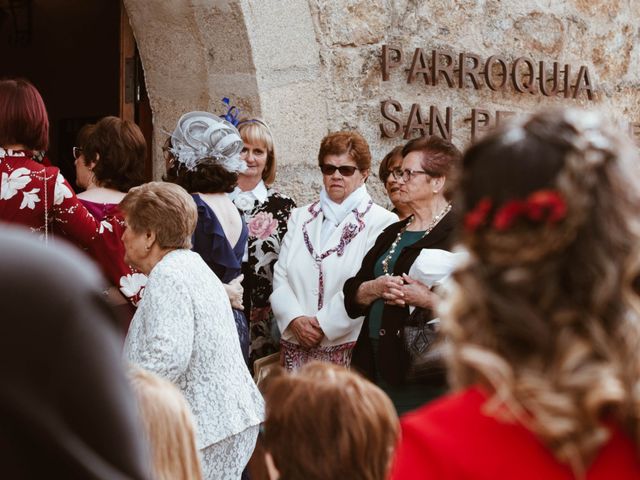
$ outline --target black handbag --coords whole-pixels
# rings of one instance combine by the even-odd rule
[[[446,370],[443,358],[442,349],[439,333],[439,321],[432,322],[430,310],[415,308],[409,317],[405,320],[402,332],[402,339],[405,350],[409,357],[409,364],[404,379],[406,383],[417,383],[433,385],[446,385]]]

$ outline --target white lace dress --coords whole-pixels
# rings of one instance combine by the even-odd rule
[[[228,298],[221,283],[197,253],[184,249],[169,252],[150,272],[144,296],[132,321],[125,343],[124,355],[128,361],[170,380],[180,388],[189,403],[197,423],[197,447],[201,450],[205,479],[238,479],[254,448],[258,427],[263,418],[264,405],[263,400],[251,377],[243,359],[233,316]]]

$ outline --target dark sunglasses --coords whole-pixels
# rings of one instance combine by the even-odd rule
[[[83,149],[79,147],[75,147],[75,145],[72,150],[73,155],[74,159],[77,159],[82,155]]]
[[[332,175],[338,170],[342,176],[348,177],[353,175],[358,168],[354,166],[337,166],[328,164],[324,164],[319,167],[324,175]]]

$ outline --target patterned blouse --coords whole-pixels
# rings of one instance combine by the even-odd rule
[[[243,264],[244,310],[249,320],[251,342],[250,353],[250,365],[256,360],[279,350],[279,340],[268,297],[272,294],[273,268],[278,257],[282,240],[286,232],[288,219],[296,204],[291,198],[268,187],[266,200],[262,203],[257,199],[248,204],[240,197],[233,200],[241,212],[249,229],[248,248],[248,260]]]

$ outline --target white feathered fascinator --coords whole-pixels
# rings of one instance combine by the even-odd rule
[[[194,171],[200,164],[218,164],[228,171],[238,173],[244,172],[247,168],[246,162],[240,158],[240,153],[243,148],[243,143],[239,133],[233,125],[219,117],[208,112],[195,111],[184,114],[180,119],[174,131],[171,135],[171,145],[170,150],[176,160],[190,171]]]

